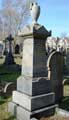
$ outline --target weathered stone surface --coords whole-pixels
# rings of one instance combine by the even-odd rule
[[[38,110],[33,111],[31,112],[27,110],[13,102],[10,102],[8,105],[8,111],[12,113],[11,114],[17,118],[17,120],[27,120],[34,119],[32,118],[38,119],[42,117],[46,117],[54,114],[56,106],[56,105],[49,106],[44,108],[42,108]]]
[[[14,102],[19,105],[30,111],[38,109],[49,105],[54,104],[55,101],[55,97],[54,93],[51,93],[39,95],[32,97],[33,96],[29,96],[25,94],[15,91],[13,93],[13,99],[12,97],[13,102]]]
[[[29,77],[21,76],[17,79],[17,90],[26,94],[34,96],[35,95],[37,95],[49,93],[51,92],[51,82],[49,79],[48,81],[46,77],[43,77],[33,78]]]
[[[66,67],[69,68],[69,47],[67,50],[66,61]]]
[[[33,36],[34,37],[41,39],[39,38],[44,39],[48,36],[51,36],[51,31],[47,31],[47,29],[43,26],[39,24],[34,24],[34,26],[31,24],[24,27],[24,28],[19,31],[18,30],[18,34],[21,38],[22,37],[26,39],[28,36],[28,38]]]
[[[51,32],[49,32],[42,26],[38,24],[33,24],[35,25],[30,25],[25,27],[24,29],[19,32],[19,36],[22,37],[23,41],[23,53],[22,66],[22,70],[21,77],[18,78],[17,83],[17,91],[15,91],[13,92],[13,96],[12,101],[17,105],[16,110],[17,116],[16,114],[17,120],[29,120],[34,117],[35,118],[39,118],[43,116],[53,115],[51,114],[53,114],[55,110],[55,106],[53,106],[51,105],[55,103],[55,97],[54,93],[51,92],[51,85],[49,80],[48,82],[47,75],[47,70],[46,66],[47,56],[45,46],[45,42],[47,38],[47,37],[51,35]]]
[[[8,82],[7,84],[6,82],[5,88],[4,86],[3,92],[5,96],[11,96],[12,95],[12,91],[15,90],[16,90],[16,83],[12,82]]]
[[[40,119],[40,118],[49,116],[54,114],[55,110],[56,105],[55,107],[55,105],[47,107],[46,107],[32,112],[28,111],[25,109],[19,106],[17,108],[17,120],[30,120],[31,118],[35,118]]]
[[[9,102],[8,107],[8,112],[9,112],[14,116],[16,117],[17,105],[13,102]]]
[[[3,57],[4,47],[3,41],[0,41],[0,58],[2,58]]]
[[[46,29],[45,31],[45,28],[40,26],[39,24],[36,25],[27,27],[27,31],[28,29],[29,34],[26,34],[26,37],[24,34],[23,41],[24,39],[23,46],[23,53],[22,68],[22,74],[23,76],[38,77],[45,77],[47,76],[46,63],[47,56],[46,55],[45,43],[46,39],[50,34]],[[43,36],[38,38],[37,35],[38,33],[38,36]],[[40,32],[38,31],[42,31],[42,33]],[[30,30],[31,31],[31,35],[30,32]],[[44,33],[44,37],[43,35]],[[32,29],[32,32],[31,30]]]
[[[25,40],[23,44],[23,49],[24,47],[23,54],[23,59],[22,66],[23,64],[22,71],[22,75],[27,76],[34,77],[32,76],[37,77],[46,77],[47,76],[46,63],[46,59],[47,55],[46,57],[45,44],[45,40],[44,39],[39,41],[38,39],[30,38],[29,38]]]
[[[48,60],[47,64],[48,70],[48,80],[49,78],[51,80],[52,90],[54,93],[55,91],[56,101],[60,101],[63,96],[63,87],[62,83],[63,79],[63,71],[64,59],[63,55],[59,52],[55,52],[57,51],[53,52],[52,52],[49,57]]]

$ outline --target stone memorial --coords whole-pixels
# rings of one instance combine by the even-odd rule
[[[6,55],[5,62],[4,64],[9,65],[15,64],[14,59],[12,52],[12,42],[13,38],[11,34],[5,39],[7,39],[9,43],[9,47],[8,51]]]
[[[69,47],[67,50],[66,61],[66,67],[69,68]]]
[[[47,58],[46,53],[45,42],[48,36],[51,36],[51,32],[48,32],[45,28],[45,27],[37,23],[37,20],[39,16],[40,12],[40,8],[37,3],[33,3],[31,6],[31,15],[33,19],[33,23],[32,24],[27,26],[20,31],[19,34],[23,39],[24,40],[23,45],[23,52],[22,67],[22,71],[21,75],[17,80],[17,91],[13,91],[12,100],[13,101],[9,103],[9,110],[12,114],[16,116],[17,120],[31,120],[29,119],[34,118],[38,119],[42,117],[45,117],[49,115],[53,115],[55,111],[55,96],[54,92],[51,91],[51,84],[50,80],[47,79],[46,61]]]
[[[17,44],[16,43],[15,50],[15,54],[19,54],[20,52],[20,46]]]
[[[63,95],[63,83],[62,85],[63,81],[63,71],[64,61],[64,57],[62,53],[55,51],[56,52],[52,52],[49,57],[47,62],[48,72],[48,79],[51,80],[52,90],[52,92],[55,92],[55,96],[56,102],[58,102],[62,99]]]
[[[2,41],[0,41],[0,57],[4,56],[3,55],[4,49],[4,45]]]
[[[7,83],[6,83],[3,89],[3,96],[8,97],[12,95],[12,91],[15,90],[16,90],[16,83],[14,82],[9,82]]]

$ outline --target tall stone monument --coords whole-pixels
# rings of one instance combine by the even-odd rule
[[[9,42],[9,50],[7,54],[6,53],[5,63],[3,64],[10,65],[15,64],[14,59],[12,52],[12,44],[13,38],[11,34],[6,38]]]
[[[55,95],[52,91],[51,93],[51,85],[49,80],[47,80],[46,60],[47,56],[46,55],[45,42],[47,38],[47,37],[51,35],[51,32],[48,32],[45,28],[44,26],[38,24],[37,21],[38,17],[40,13],[40,8],[37,3],[33,3],[31,6],[31,15],[33,19],[33,23],[32,24],[27,26],[19,32],[19,37],[20,35],[23,39],[24,40],[23,45],[23,54],[22,67],[22,71],[21,75],[17,80],[17,91],[13,91],[12,101],[9,105],[9,111],[10,111],[16,116],[17,120],[30,120],[32,117],[39,118],[54,114],[55,110],[55,104],[54,106],[55,100]]]

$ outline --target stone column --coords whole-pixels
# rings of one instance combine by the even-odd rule
[[[12,108],[11,110],[13,114],[16,113],[17,120],[29,120],[33,117],[39,118],[47,116],[53,114],[55,110],[55,104],[54,106],[55,101],[55,97],[54,93],[51,92],[51,86],[50,81],[47,80],[46,60],[47,56],[46,55],[45,42],[47,37],[51,35],[50,32],[47,31],[44,26],[40,25],[36,23],[27,26],[19,32],[19,37],[20,35],[23,39],[24,40],[23,45],[23,52],[22,67],[22,71],[21,75],[17,80],[17,91],[14,91],[13,94],[12,99],[12,103],[10,103],[11,108]]]

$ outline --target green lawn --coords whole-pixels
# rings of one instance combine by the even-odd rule
[[[14,120],[16,119],[12,116],[10,115],[12,114],[8,113],[8,103],[11,99],[12,98],[8,99],[0,98],[0,120]]]
[[[21,58],[20,57],[18,58],[19,57],[15,58],[16,65],[12,66],[10,66],[10,67],[3,64],[5,59],[6,58],[1,58],[0,61],[0,81],[3,85],[5,82],[15,82],[20,75],[21,73],[20,69],[18,70],[17,70],[19,66],[17,65],[21,65]],[[8,113],[8,102],[11,101],[11,98],[3,98],[1,95],[0,98],[0,120],[14,120],[16,119],[12,116],[10,115],[12,114]]]
[[[2,61],[2,59],[0,59],[0,81],[5,82],[6,81],[7,82],[12,81],[16,81],[16,80],[18,77],[19,75],[20,77],[21,71],[18,71],[17,69],[17,72],[14,66],[12,67],[14,68],[10,67],[12,68],[6,67],[7,66],[3,65],[4,61],[4,57]],[[12,117],[10,113],[8,113],[8,102],[11,101],[11,98],[4,98],[0,96],[0,120],[16,120],[13,116]],[[64,109],[69,111],[69,83],[68,85],[69,82],[66,82],[65,86],[64,87],[64,97],[62,101],[59,105],[59,107],[63,108]],[[59,119],[57,115],[55,115],[55,116],[47,118],[43,118],[40,120],[67,120],[65,118],[61,118],[61,116]],[[16,65],[17,64],[21,65],[21,59],[22,58],[19,57],[15,58]],[[68,76],[64,79],[67,79],[69,81],[69,76]]]
[[[11,101],[11,98],[6,99],[2,98],[0,98],[1,102],[0,100],[0,120],[17,120],[12,116],[10,115],[12,114],[8,113],[8,102]],[[69,92],[68,93],[69,89],[69,86],[67,85],[65,85],[64,90],[65,91],[64,96],[65,96],[62,101],[60,105],[60,107],[64,109],[69,111]],[[59,117],[56,115],[48,118],[43,118],[40,120],[68,120],[65,118]],[[68,96],[66,96],[67,94]]]
[[[21,73],[20,67],[21,63],[21,59],[22,58],[18,57],[16,58],[15,59],[16,64],[14,65],[8,66],[10,65],[7,66],[3,64],[5,59],[3,58],[0,59],[0,81],[4,82],[2,81],[11,82],[17,81],[16,80]]]

